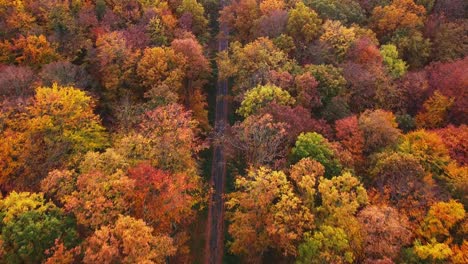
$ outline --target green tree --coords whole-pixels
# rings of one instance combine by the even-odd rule
[[[303,2],[297,2],[294,8],[290,10],[288,18],[287,27],[288,34],[292,37],[297,41],[301,41],[305,44],[317,38],[319,33],[322,22],[317,13],[313,10],[305,6]]]
[[[230,45],[229,54],[225,52],[218,54],[218,64],[220,77],[224,79],[232,77],[235,79],[233,90],[237,100],[241,100],[245,91],[257,85],[267,83],[269,79],[271,70],[275,70],[281,72],[290,70],[293,64],[286,54],[274,45],[270,39],[263,37],[243,46],[238,42],[235,42]]]
[[[380,49],[380,52],[383,58],[383,62],[387,68],[388,72],[395,78],[398,78],[402,76],[406,73],[407,67],[406,63],[398,57],[398,52],[397,47],[391,44],[386,44],[388,45],[382,45]]]
[[[421,31],[415,30],[400,30],[395,33],[390,42],[394,44],[397,48],[400,55],[408,64],[410,69],[417,69],[423,67],[427,63],[431,56],[432,43],[431,43],[430,39],[424,37]]]
[[[194,35],[198,37],[201,42],[206,42],[209,36],[207,29],[208,23],[208,19],[204,16],[205,11],[203,5],[195,0],[182,0],[181,4],[177,7],[177,12],[181,17],[186,16],[191,16],[191,27],[187,29],[189,29]],[[186,25],[180,25],[183,27]],[[183,18],[178,21],[180,22]]]
[[[364,21],[365,17],[363,10],[357,1],[351,0],[309,0],[305,2],[313,9],[319,13],[321,18],[323,19],[338,20],[347,25],[354,23],[359,24]]]
[[[346,88],[346,80],[343,76],[342,69],[329,65],[322,64],[320,65],[305,65],[305,71],[310,72],[313,76],[318,82],[317,90],[318,90],[321,97],[322,104],[325,106],[331,102],[333,97],[335,97],[344,93]]]
[[[321,135],[312,131],[307,133],[301,133],[298,137],[295,146],[292,150],[292,161],[299,161],[300,159],[309,157],[321,163],[325,168],[325,176],[328,177],[334,176],[339,174],[342,168],[342,167],[333,150],[331,146],[329,141]]]
[[[346,172],[339,176],[333,177],[331,179],[321,178],[318,187],[321,199],[321,205],[316,209],[320,217],[322,222],[331,225],[339,226],[346,230],[350,225],[351,221],[357,220],[353,218],[359,210],[368,203],[368,198],[366,190],[359,180],[349,172]]]
[[[298,247],[299,254],[295,264],[303,264],[342,263],[353,263],[355,257],[349,244],[349,239],[346,233],[342,228],[323,225],[311,236],[308,232],[305,236],[305,241]]]
[[[41,263],[45,258],[45,251],[53,246],[57,238],[64,241],[66,246],[73,246],[77,238],[74,221],[70,218],[64,215],[63,211],[51,202],[47,202],[41,193],[15,192],[11,192],[8,196],[0,201],[0,225],[3,255],[1,260],[7,263]]]
[[[296,99],[292,98],[288,92],[276,86],[269,84],[266,85],[260,86],[260,85],[247,91],[244,96],[244,99],[239,107],[236,112],[242,116],[247,117],[258,112],[261,108],[265,106],[271,102],[274,102],[280,105],[293,105]]]

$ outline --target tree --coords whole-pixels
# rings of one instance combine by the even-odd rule
[[[418,113],[416,117],[416,124],[418,128],[428,128],[426,129],[434,128],[438,128],[445,127],[447,123],[447,119],[448,113],[454,102],[454,98],[449,98],[443,95],[439,91],[435,91],[435,92],[429,99],[424,102],[423,106],[423,110]]]
[[[285,123],[274,122],[271,115],[267,114],[259,116],[253,115],[246,118],[243,122],[235,124],[232,128],[232,137],[228,138],[226,143],[228,144],[231,155],[237,155],[248,164],[256,168],[257,167],[263,165],[271,165],[277,160],[283,158],[286,154],[286,131],[287,127]]]
[[[446,0],[439,0],[441,1],[436,1],[434,8],[434,12],[438,14],[442,14],[444,15],[451,20],[460,19],[464,18],[464,10],[465,4],[463,1],[455,0],[448,1]]]
[[[76,87],[82,89],[86,89],[90,87],[91,81],[89,77],[87,72],[81,67],[73,64],[67,61],[60,61],[48,64],[42,67],[41,71],[39,74],[41,81],[42,85],[47,86],[51,86],[55,83],[61,86],[71,86]]]
[[[123,20],[123,23],[127,23],[128,24],[137,22],[140,18],[142,14],[141,9],[140,11],[141,5],[139,1],[127,0],[119,0],[117,1],[105,1],[106,5],[114,15],[116,15]]]
[[[327,20],[323,26],[324,32],[320,37],[320,41],[327,43],[333,48],[338,59],[339,60],[343,58],[352,44],[356,40],[356,36],[355,27],[348,28],[342,25],[339,21]]]
[[[364,247],[365,255],[367,259],[375,260],[388,258],[395,260],[398,256],[402,247],[409,245],[412,239],[412,232],[408,221],[405,215],[399,214],[397,210],[388,206],[377,206],[373,205],[365,208],[358,214],[358,219],[363,227],[362,230],[365,235]]]
[[[378,6],[374,8],[371,19],[373,27],[376,32],[382,36],[393,32],[398,29],[411,29],[416,28],[422,25],[424,21],[424,16],[426,11],[424,7],[420,5],[415,4],[413,0],[393,0],[391,4],[386,6]]]
[[[468,36],[462,33],[468,25],[468,21],[462,21],[460,22],[455,21],[451,22],[442,22],[436,29],[433,40],[434,61],[449,61],[463,58],[467,55],[468,45]]]
[[[267,38],[259,38],[243,47],[239,42],[232,43],[229,50],[230,56],[225,52],[218,54],[218,63],[220,78],[225,79],[232,77],[235,79],[233,90],[237,100],[241,101],[245,91],[257,85],[267,84],[271,69],[281,72],[290,70],[292,65],[286,54],[274,45],[272,41]]]
[[[410,70],[422,68],[429,60],[431,56],[432,44],[430,39],[424,37],[421,31],[415,30],[400,30],[395,33],[390,42],[396,46],[400,55],[404,61],[408,63]]]
[[[113,31],[113,32],[106,33],[99,36],[96,41],[96,68],[99,73],[101,82],[105,89],[106,93],[107,99],[112,101],[118,99],[124,95],[125,88],[130,88],[130,78],[135,74],[134,67],[139,54],[132,51],[127,42],[122,32]]]
[[[35,78],[33,71],[29,67],[13,66],[6,66],[0,70],[0,97],[5,98],[15,98],[28,97],[34,94],[33,85]]]
[[[453,200],[446,202],[439,202],[434,204],[429,211],[419,227],[418,232],[422,239],[422,241],[418,240],[415,243],[414,249],[418,257],[424,260],[437,261],[450,259],[454,254],[451,248],[451,244],[453,239],[451,235],[452,228],[459,222],[465,219],[465,211],[463,205]]]
[[[191,112],[184,110],[184,107],[178,104],[171,104],[166,106],[161,106],[151,111],[145,113],[137,130],[119,139],[116,145],[117,152],[134,164],[139,162],[147,160],[151,161],[152,165],[160,169],[174,173],[181,172],[185,172],[195,176],[196,172],[196,154],[205,147],[196,135],[198,122],[192,119]]]
[[[351,116],[346,118],[335,121],[335,129],[337,138],[345,149],[350,152],[353,157],[355,164],[358,164],[364,160],[363,154],[364,144],[364,133],[360,130],[357,117],[355,116]]]
[[[332,130],[329,124],[325,120],[321,119],[318,120],[311,117],[310,110],[303,108],[305,107],[297,106],[292,108],[288,106],[279,105],[275,103],[270,103],[259,112],[262,114],[270,114],[275,122],[279,123],[283,123],[287,124],[288,128],[286,136],[287,136],[289,142],[294,143],[300,133],[305,132],[311,131],[316,132],[323,135],[327,138],[332,138]]]
[[[230,5],[225,6],[220,13],[220,17],[219,21],[222,23],[226,23],[229,27],[233,29],[236,40],[246,43],[253,40],[254,33],[255,29],[254,25],[256,20],[260,17],[260,12],[258,3],[254,0],[241,0],[237,1],[233,1]]]
[[[464,165],[468,165],[468,158],[466,154],[468,150],[468,125],[463,125],[456,127],[452,125],[448,125],[447,127],[436,130],[435,131],[441,138],[443,142],[449,151],[449,154],[452,159],[456,160],[459,164]]]
[[[407,112],[408,115],[415,116],[420,110],[424,101],[428,98],[431,94],[429,83],[426,72],[422,71],[417,72],[409,72],[398,81],[397,85],[397,89],[401,91],[401,97],[402,109]]]
[[[234,240],[230,244],[230,251],[236,254],[244,255],[249,261],[260,261],[264,253],[269,249],[276,249],[287,255],[296,255],[296,248],[295,244],[301,240],[304,231],[312,227],[313,221],[313,217],[308,208],[303,205],[301,201],[294,192],[291,184],[284,173],[280,171],[273,171],[264,167],[258,169],[249,169],[248,174],[244,177],[238,177],[235,183],[236,187],[236,191],[230,194],[226,205],[229,211],[228,218],[231,223],[228,231]]]
[[[354,23],[361,24],[365,19],[364,12],[360,5],[356,1],[352,0],[329,0],[331,1],[323,0],[312,0],[307,2],[310,7],[319,13],[322,19],[337,20],[347,25]]]
[[[451,162],[445,167],[446,175],[443,179],[444,183],[447,185],[448,189],[453,196],[455,198],[459,199],[464,205],[468,205],[468,166],[464,165],[465,166],[458,166],[455,162]]]
[[[321,178],[318,187],[318,191],[321,200],[321,204],[317,204],[314,211],[317,218],[317,224],[323,226],[329,226],[342,229],[346,235],[349,246],[345,247],[351,250],[354,256],[358,256],[362,254],[363,238],[361,231],[361,226],[356,217],[358,210],[364,207],[368,202],[368,198],[366,190],[357,178],[348,172],[344,172],[342,175],[330,178],[332,179]],[[336,254],[342,254],[338,252]]]
[[[285,9],[285,4],[283,0],[267,0],[261,2],[259,6],[262,16],[256,20],[254,25],[256,28],[254,33],[256,37],[265,36],[271,38],[276,38],[280,36],[286,36],[283,34],[286,30],[288,19],[288,13]]]
[[[299,245],[299,255],[296,261],[297,264],[316,263],[353,263],[355,257],[349,244],[349,240],[347,234],[342,228],[325,225],[323,225],[312,235],[306,232],[305,238],[305,242]]]
[[[182,0],[181,4],[177,7],[177,12],[180,16],[179,21],[180,26],[185,29],[190,30],[194,35],[198,37],[201,42],[205,42],[209,36],[208,32],[206,30],[209,21],[204,15],[205,11],[203,5],[199,3],[195,0]]]
[[[461,88],[467,86],[464,84],[468,81],[468,76],[467,72],[463,70],[468,64],[468,58],[463,58],[465,59],[456,60],[452,62],[444,63],[434,63],[425,68],[429,87],[429,95],[437,89],[443,95],[454,99],[454,102],[448,114],[449,122],[455,125],[464,124],[468,123],[466,103],[467,105],[467,96],[459,96],[466,92]]]
[[[97,171],[107,174],[113,174],[122,171],[124,172],[127,171],[131,164],[131,162],[119,152],[115,149],[111,148],[107,148],[104,152],[94,152],[90,151],[85,154],[79,165],[79,172],[82,174],[87,173],[91,173]]]
[[[67,170],[54,170],[49,172],[46,178],[41,181],[41,186],[40,190],[45,193],[47,197],[51,197],[56,204],[61,205],[65,201],[65,197],[72,194],[76,189],[76,183],[77,177],[73,171]]]
[[[133,212],[135,216],[143,220],[149,225],[153,227],[159,232],[171,234],[178,231],[180,225],[183,227],[191,223],[195,214],[194,206],[200,198],[196,194],[201,190],[200,182],[194,182],[193,179],[181,173],[173,175],[155,168],[148,163],[143,162],[128,170],[129,178],[135,180],[135,188],[132,195],[134,202]]]
[[[169,87],[178,94],[181,95],[182,82],[185,77],[186,58],[182,53],[176,53],[171,47],[156,47],[152,48],[147,48],[143,51],[143,55],[137,66],[137,74],[141,79],[142,85],[148,90],[153,88],[157,89],[161,86],[165,86]]]
[[[2,183],[14,182],[19,188],[36,189],[40,180],[51,170],[59,168],[72,162],[78,155],[83,154],[90,150],[96,150],[104,148],[107,144],[107,136],[104,129],[100,123],[99,117],[93,113],[94,103],[93,99],[84,92],[72,87],[61,87],[55,84],[51,87],[40,87],[36,89],[36,93],[31,103],[21,115],[16,117],[18,120],[16,125],[10,128],[16,133],[4,135],[15,135],[10,139],[23,147],[21,153],[10,152],[18,162],[18,167],[12,170],[6,169],[2,177]],[[8,168],[10,164],[4,164]]]
[[[73,246],[76,242],[77,235],[73,220],[65,215],[61,209],[57,207],[51,202],[47,202],[41,193],[30,193],[26,192],[18,193],[13,191],[6,197],[0,200],[0,223],[2,247],[3,254],[2,259],[9,263],[39,263],[45,259],[45,251],[54,245],[55,239],[61,239],[65,242],[66,246]]]
[[[402,60],[398,58],[398,52],[395,45],[390,44],[386,44],[388,45],[382,45],[380,49],[380,53],[381,53],[383,58],[383,62],[387,68],[389,72],[394,78],[398,78],[402,76],[406,73],[407,67],[406,63]]]
[[[48,256],[44,263],[47,264],[71,264],[77,262],[80,256],[81,251],[81,247],[79,246],[70,249],[66,248],[64,244],[58,239],[56,239],[55,242],[54,246],[46,250],[45,252]]]
[[[193,37],[188,37],[183,39],[176,39],[171,42],[171,47],[176,54],[180,54],[184,56],[186,65],[185,72],[185,76],[189,82],[195,82],[193,87],[187,87],[186,89],[196,88],[200,88],[199,85],[203,84],[204,79],[208,77],[211,71],[210,64],[208,60],[205,56],[203,52],[203,48]],[[169,61],[168,63],[169,65],[178,61]]]
[[[299,161],[290,167],[290,177],[293,181],[299,190],[301,197],[304,202],[309,208],[313,208],[315,204],[315,197],[317,193],[317,186],[320,178],[323,177],[325,170],[324,166],[318,162],[310,158],[304,158]]]
[[[51,87],[41,87],[37,88],[33,104],[27,109],[31,117],[29,122],[31,126],[29,131],[31,134],[44,132],[48,131],[45,137],[55,144],[60,143],[67,144],[71,144],[71,153],[75,152],[83,153],[89,150],[99,149],[106,145],[107,141],[104,129],[100,124],[98,116],[93,113],[94,103],[93,99],[84,92],[73,87],[62,87],[55,84]]]
[[[418,231],[419,235],[426,239],[436,238],[439,241],[443,241],[451,237],[450,231],[458,222],[462,221],[465,217],[465,210],[462,204],[454,200],[451,200],[447,202],[439,202],[432,205],[423,221],[422,222]]]
[[[332,65],[321,64],[323,65],[307,65],[304,67],[306,71],[313,75],[318,83],[317,89],[321,97],[321,102],[324,107],[331,102],[332,98],[343,94],[346,88],[346,80],[343,76],[342,69],[335,67]]]
[[[245,93],[244,98],[240,106],[236,111],[239,114],[245,117],[247,117],[258,112],[261,108],[266,106],[268,103],[273,102],[280,105],[291,105],[295,103],[295,99],[291,97],[289,93],[276,86],[267,84],[268,85],[258,86],[249,90]]]
[[[320,96],[318,89],[319,82],[315,78],[310,72],[306,72],[299,75],[294,76],[294,88],[293,92],[295,92],[297,103],[298,105],[302,105],[305,108],[310,110],[318,108],[323,105],[322,104]]]
[[[322,223],[339,226],[347,230],[348,221],[352,221],[351,217],[355,216],[359,209],[366,205],[368,202],[368,198],[366,190],[357,178],[348,172],[344,172],[342,175],[330,178],[332,179],[321,178],[318,187],[321,199],[321,205],[316,208],[317,211]]]
[[[30,66],[37,69],[44,65],[59,59],[59,54],[55,51],[55,47],[48,41],[44,35],[34,36],[36,35],[29,35],[25,37],[21,35],[19,38],[13,40],[13,42],[5,41],[2,43],[0,43],[0,50],[7,52],[0,57],[0,62],[5,63],[13,63],[21,65],[25,65]]]
[[[373,111],[367,110],[359,116],[359,127],[363,132],[365,141],[364,146],[364,152],[368,154],[379,151],[386,147],[390,147],[396,144],[401,135],[401,133],[397,127],[398,126],[395,120],[393,113],[382,110],[375,110]]]
[[[350,48],[347,53],[347,58],[354,62],[354,63],[372,66],[376,65],[380,65],[383,61],[382,55],[375,43],[377,42],[368,37],[362,37],[357,39]]]
[[[86,263],[104,263],[108,264],[117,262],[122,263],[150,263],[163,264],[166,257],[174,255],[176,250],[172,243],[172,239],[166,235],[154,235],[152,228],[147,226],[144,221],[127,216],[120,215],[114,225],[104,226],[95,231],[93,235],[87,238],[83,262]]]
[[[65,210],[74,214],[78,223],[92,230],[108,224],[112,223],[117,219],[119,215],[127,212],[131,209],[132,205],[131,195],[136,181],[127,177],[120,171],[110,175],[97,171],[92,172],[79,175],[76,182],[76,189],[70,195],[66,195],[63,199]]]
[[[289,11],[287,26],[287,32],[295,41],[299,42],[303,45],[317,38],[319,33],[322,22],[317,13],[313,10],[309,8],[302,2],[297,2],[294,8]]]
[[[372,180],[373,184],[382,195],[386,197],[391,204],[395,206],[401,211],[405,212],[409,218],[413,221],[421,218],[425,211],[435,199],[435,190],[431,175],[427,175],[424,169],[421,165],[417,157],[404,153],[383,153],[376,157],[376,163],[371,172]]]
[[[300,159],[309,157],[321,163],[325,168],[325,176],[328,177],[334,176],[339,174],[342,168],[333,150],[329,141],[319,134],[314,132],[310,132],[306,133],[301,133],[298,137],[294,147],[291,152],[293,161],[299,161]]]
[[[209,62],[203,53],[203,47],[193,38],[186,38],[184,39],[175,39],[171,44],[172,49],[177,53],[182,54],[185,58],[186,64],[184,77],[184,89],[181,95],[181,99],[183,99],[184,104],[190,108],[193,112],[194,117],[199,121],[200,126],[209,130],[208,113],[206,109],[207,103],[202,91],[203,86],[206,82],[206,80],[209,76],[211,70]]]
[[[401,152],[408,153],[419,159],[424,168],[429,172],[433,173],[435,177],[440,176],[443,172],[444,168],[450,161],[450,157],[447,149],[439,136],[433,132],[422,130],[418,130],[405,135],[403,140],[398,147]]]

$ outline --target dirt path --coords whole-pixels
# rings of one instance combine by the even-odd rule
[[[212,174],[210,183],[213,190],[209,202],[209,208],[207,226],[207,236],[205,252],[205,263],[214,264],[218,264],[222,263],[224,244],[224,200],[223,200],[226,177],[226,160],[224,146],[215,141],[213,148],[213,153]],[[228,84],[227,80],[218,80],[217,87],[215,118],[215,135],[223,135],[227,121],[227,108],[228,104],[226,98],[228,90]],[[221,22],[218,44],[218,52],[228,49],[228,29],[226,25]],[[220,0],[221,10],[225,4],[225,0]]]

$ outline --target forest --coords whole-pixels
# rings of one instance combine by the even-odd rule
[[[464,0],[0,0],[0,263],[25,264],[211,263],[319,264],[468,263],[468,2]]]

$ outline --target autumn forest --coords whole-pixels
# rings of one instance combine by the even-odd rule
[[[316,264],[468,263],[468,2],[464,0],[0,0],[0,263],[50,264],[185,263],[228,264],[241,263]]]

